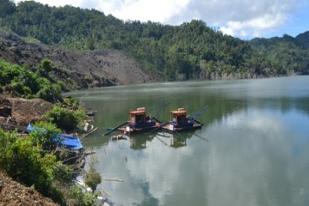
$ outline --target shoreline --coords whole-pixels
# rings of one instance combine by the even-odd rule
[[[1,135],[10,134],[15,135],[17,139],[31,139],[29,131],[27,133],[27,126],[34,121],[47,121],[45,115],[54,107],[58,104],[49,102],[39,98],[28,99],[17,97],[12,97],[9,95],[0,95],[0,127],[3,132]],[[73,182],[67,185],[62,185],[58,183],[56,185],[57,190],[62,191],[69,191],[73,187],[79,187],[85,194],[88,193],[88,185],[85,190],[76,183],[75,180],[77,176],[83,176],[90,172],[85,170],[86,156],[94,154],[94,152],[87,151],[83,145],[81,149],[76,150],[68,148],[65,148],[65,142],[60,144],[60,148],[58,144],[53,150],[47,150],[42,147],[41,150],[45,151],[43,155],[52,155],[65,167],[70,168],[70,172],[69,172]],[[80,141],[87,136],[93,133],[98,129],[93,127],[93,114],[87,115],[83,123],[87,123],[89,126],[86,130],[76,127],[77,132],[72,137],[77,134],[76,138]],[[10,172],[3,167],[0,171],[7,173],[10,177]],[[53,196],[47,196],[37,190],[40,193],[45,197],[51,198],[55,200]],[[84,111],[88,113],[87,109],[80,105],[78,108],[83,108]],[[90,194],[97,197],[97,193],[93,191]],[[25,184],[22,180],[18,180],[18,183]],[[43,135],[48,136],[49,132],[50,131],[46,130],[47,133]],[[69,135],[71,134],[64,131],[58,130]],[[64,196],[62,201],[68,201]],[[38,131],[45,129],[44,127]],[[60,133],[61,136],[64,133]]]

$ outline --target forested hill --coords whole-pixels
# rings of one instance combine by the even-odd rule
[[[305,32],[301,34],[298,35],[295,39],[297,43],[301,46],[302,46],[307,49],[309,49],[309,31],[308,31],[306,32]]]
[[[124,22],[112,16],[107,16],[98,11],[76,8],[68,6],[58,8],[27,1],[16,5],[7,0],[0,0],[0,23],[1,27],[12,31],[33,41],[38,40],[45,44],[56,45],[75,50],[98,50],[112,49],[121,50],[137,60],[148,74],[159,76],[161,80],[211,79],[230,78],[250,78],[266,76],[288,75],[294,73],[309,74],[309,53],[308,44],[309,40],[308,33],[300,35],[296,38],[286,36],[282,38],[264,39],[257,39],[250,41],[245,41],[225,35],[208,27],[204,22],[195,20],[178,26],[170,26],[152,22],[142,23],[138,21]]]
[[[288,35],[284,35],[283,37],[276,37],[268,39],[264,38],[256,38],[251,41],[253,45],[258,46],[267,46],[267,47],[271,46],[275,44],[282,43],[289,43],[293,44],[293,45],[303,49],[309,49],[309,31],[308,31],[298,35],[294,38]]]

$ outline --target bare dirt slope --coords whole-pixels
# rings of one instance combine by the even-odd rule
[[[31,188],[25,186],[19,183],[14,181],[9,177],[0,171],[0,206],[16,206],[20,205],[25,206],[55,206],[59,205],[55,203],[50,199],[43,196],[35,190]]]
[[[8,130],[12,130],[17,129],[24,132],[26,126],[33,121],[41,120],[44,114],[52,108],[52,104],[44,100],[40,99],[32,99],[14,98],[10,98],[0,95],[0,128]]]
[[[0,58],[1,58],[13,63],[22,64],[31,66],[36,65],[44,58],[47,58],[53,61],[62,72],[59,74],[65,82],[74,82],[77,88],[84,88],[98,86],[106,86],[123,84],[142,83],[151,81],[151,77],[143,71],[135,60],[116,50],[96,51],[83,52],[71,51],[55,47],[51,47],[40,43],[28,43],[22,38],[12,33],[0,31]]]

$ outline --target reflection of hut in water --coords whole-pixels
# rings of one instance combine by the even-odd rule
[[[184,133],[172,134],[171,142],[170,146],[174,148],[177,148],[187,146],[187,140],[193,137],[194,133],[195,132],[186,132]]]
[[[174,148],[177,148],[187,146],[187,140],[186,138],[182,139],[181,137],[181,139],[173,137],[172,139],[171,137],[171,141],[170,146]]]
[[[155,135],[156,134],[139,134],[141,135],[132,136],[131,135],[129,139],[130,143],[130,148],[136,150],[145,149],[147,146],[147,140],[148,142],[152,141]]]
[[[190,131],[192,132],[174,133],[175,134],[167,133],[158,133],[158,135],[156,136],[158,139],[158,140],[167,145],[174,148],[178,148],[182,147],[187,146],[187,140],[192,137],[194,136],[194,132]],[[169,139],[170,141],[170,143],[169,144],[164,141],[163,138],[165,139]]]
[[[173,133],[175,134],[165,132],[161,132],[154,134],[153,133],[141,134],[134,136],[130,136],[129,140],[130,142],[130,148],[136,150],[144,149],[148,147],[147,142],[149,142],[153,141],[153,139],[157,139],[158,140],[163,144],[170,147],[177,148],[183,147],[187,146],[187,140],[193,137],[195,132],[193,131],[185,131],[187,132],[177,133]]]

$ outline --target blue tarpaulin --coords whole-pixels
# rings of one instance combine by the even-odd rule
[[[83,148],[83,144],[82,146],[80,139],[77,137],[65,134],[61,134],[57,137],[59,137],[59,143],[60,145],[65,147],[69,149],[72,149],[76,150],[81,149]]]
[[[66,148],[76,150],[84,148],[80,140],[77,136],[74,136],[66,134],[58,134],[57,136],[53,138],[53,141],[60,146],[62,146]],[[42,132],[43,133],[47,131],[43,128],[41,128],[34,126],[30,123],[29,123],[26,129],[28,133],[34,132],[34,131],[38,132]]]
[[[36,129],[30,122],[27,126],[26,130],[29,134],[30,133]]]

